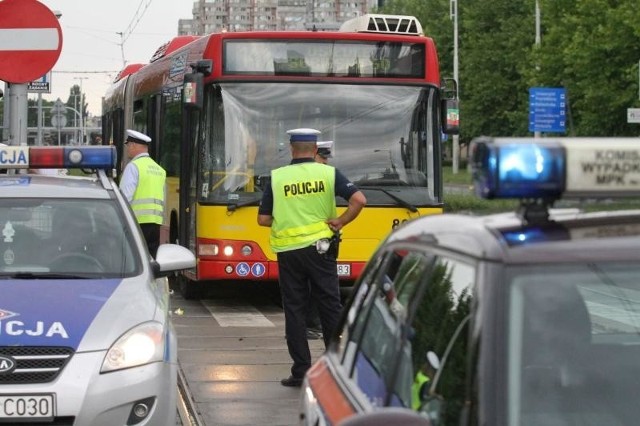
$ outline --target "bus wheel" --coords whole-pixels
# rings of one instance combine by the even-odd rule
[[[176,279],[180,292],[184,299],[191,300],[200,298],[202,294],[201,284],[196,283],[191,280],[180,273],[176,278]]]

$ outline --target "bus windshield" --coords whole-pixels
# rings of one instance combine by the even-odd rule
[[[433,151],[428,149],[440,135],[436,123],[437,88],[425,86],[365,85],[302,83],[226,83],[209,87],[206,93],[204,125],[201,132],[199,197],[201,201],[211,203],[241,202],[259,198],[272,169],[288,164],[291,159],[287,130],[304,127],[321,130],[320,140],[334,141],[331,163],[361,188],[379,189],[370,197],[375,204],[376,197],[388,204],[390,199],[378,191],[400,193],[402,198],[411,204],[425,205],[428,199],[433,199],[434,178]]]

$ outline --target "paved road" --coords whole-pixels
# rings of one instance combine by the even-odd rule
[[[279,296],[275,285],[241,283],[236,286],[216,289],[199,301],[186,301],[176,292],[172,297],[172,309],[174,313],[174,324],[178,335],[179,361],[200,421],[206,426],[254,425],[285,426],[298,425],[298,403],[300,395],[300,388],[287,388],[280,385],[280,379],[289,375],[291,365],[284,337],[284,316],[281,308],[278,304]],[[322,341],[310,341],[314,359],[324,351]]]

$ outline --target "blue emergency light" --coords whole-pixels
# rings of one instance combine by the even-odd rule
[[[116,166],[117,156],[115,146],[93,146],[71,147],[62,146],[54,147],[2,146],[0,149],[0,168],[25,169],[53,168],[80,169],[112,169]]]
[[[559,198],[606,198],[640,196],[640,138],[489,138],[483,137],[472,140],[472,157],[474,188],[477,196],[489,199],[497,198],[530,199],[544,200],[544,204],[551,204]]]
[[[503,142],[485,141],[477,141],[474,148],[473,166],[474,188],[477,195],[484,198],[532,198],[555,199],[559,198],[564,190],[566,159],[564,148],[557,144],[541,144],[525,141],[508,140]]]

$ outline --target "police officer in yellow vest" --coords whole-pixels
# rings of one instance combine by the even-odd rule
[[[336,256],[332,252],[330,241],[334,234],[356,218],[366,203],[365,195],[339,171],[331,166],[315,162],[316,146],[319,131],[314,129],[295,129],[289,131],[292,160],[290,164],[272,171],[270,181],[265,188],[258,214],[258,225],[271,227],[270,242],[272,250],[277,254],[279,278],[285,316],[285,331],[289,353],[293,361],[290,377],[280,380],[283,386],[301,386],[304,375],[311,365],[311,356],[307,339],[305,322],[310,296],[317,302],[325,346],[336,328],[341,309]],[[348,208],[338,217],[336,209],[336,195],[348,201]]]
[[[142,231],[150,254],[155,257],[160,241],[160,225],[162,225],[165,200],[165,191],[166,171],[149,156],[148,149],[152,139],[143,133],[133,130],[127,130],[127,138],[125,144],[127,157],[131,159],[125,168],[119,185],[122,193],[126,197],[130,204]]]

